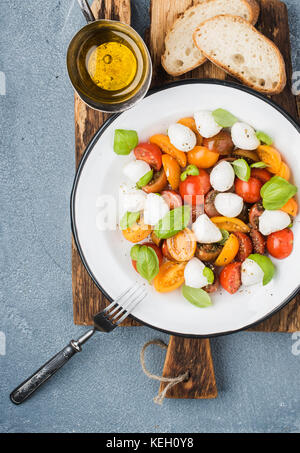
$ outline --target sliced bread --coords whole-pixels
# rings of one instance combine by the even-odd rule
[[[284,59],[275,44],[259,32],[245,20],[239,17],[230,15],[221,15],[207,20],[198,27],[194,34],[194,42],[199,49],[209,60],[243,82],[247,85],[263,93],[272,94],[280,93],[284,89],[286,82],[286,75]]]
[[[225,14],[231,14],[243,17],[251,23],[255,24],[258,18],[259,12],[259,7],[256,0],[202,0],[199,4],[186,10],[184,14],[176,20],[165,39],[165,51],[161,59],[164,69],[173,76],[178,76],[187,72],[204,63],[206,60],[205,56],[198,50],[193,41],[193,34],[196,28],[204,21],[218,15]]]

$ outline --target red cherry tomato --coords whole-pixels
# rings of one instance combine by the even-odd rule
[[[238,178],[236,178],[235,185],[235,193],[242,197],[245,202],[250,203],[254,203],[258,202],[261,198],[260,191],[263,184],[259,179],[252,177],[251,176],[247,183]]]
[[[241,285],[241,263],[239,262],[235,262],[229,264],[224,267],[220,275],[220,282],[222,286],[225,290],[231,294],[233,294],[237,292]]]
[[[178,207],[182,206],[182,199],[180,195],[176,192],[172,190],[164,190],[161,194],[163,198],[166,202],[168,205],[170,210],[172,210]]]
[[[185,181],[181,182],[179,188],[181,196],[185,203],[195,206],[199,204],[203,204],[203,195],[209,192],[211,186],[210,182],[210,178],[207,172],[203,169],[199,169],[199,175],[195,176],[188,176]]]
[[[144,245],[152,248],[155,252],[158,258],[159,262],[159,266],[161,266],[163,260],[163,256],[160,248],[154,244],[149,242],[147,243],[141,244],[139,245]],[[132,260],[132,264],[135,270],[137,271],[136,261],[134,260]]]
[[[251,239],[244,233],[240,232],[234,232],[235,236],[238,238],[239,244],[239,251],[237,255],[236,259],[241,262],[245,261],[252,252],[253,251],[253,247]]]
[[[264,236],[257,230],[255,229],[251,229],[250,234],[252,240],[254,252],[262,255],[265,253],[266,245],[266,240]]]
[[[252,168],[251,171],[251,176],[256,178],[258,179],[264,184],[270,180],[272,176],[272,174],[266,169]]]
[[[267,247],[268,251],[274,258],[281,259],[287,258],[292,252],[293,248],[293,244],[294,236],[292,231],[288,228],[271,234],[267,237]]]
[[[134,149],[134,153],[137,160],[142,160],[146,162],[157,171],[161,170],[162,164],[162,153],[160,149],[157,145],[148,143],[141,143]]]

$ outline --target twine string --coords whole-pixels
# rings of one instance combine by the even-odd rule
[[[186,371],[185,373],[173,378],[169,377],[165,377],[156,375],[152,373],[146,368],[145,361],[145,352],[147,348],[151,345],[157,345],[162,349],[167,350],[168,346],[162,341],[158,339],[154,339],[156,340],[151,340],[145,343],[140,353],[140,358],[141,364],[143,371],[148,378],[167,383],[166,387],[160,392],[158,394],[153,400],[156,404],[162,405],[168,391],[173,387],[179,383],[188,380],[189,376],[189,371]]]

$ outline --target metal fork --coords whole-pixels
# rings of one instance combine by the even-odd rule
[[[136,285],[123,292],[120,296],[101,312],[95,315],[94,320],[94,328],[88,331],[77,340],[73,340],[61,351],[46,363],[30,377],[21,384],[10,394],[10,398],[13,403],[17,405],[22,403],[47,381],[78,352],[81,352],[82,346],[93,336],[96,331],[110,332],[118,326],[131,314],[134,309],[146,296],[146,288],[142,285]]]

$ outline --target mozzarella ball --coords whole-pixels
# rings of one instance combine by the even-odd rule
[[[131,187],[126,184],[121,184],[119,192],[119,197],[120,209],[121,213],[130,212],[137,212],[143,210],[145,202],[147,195],[144,191],[136,189],[136,187]]]
[[[204,268],[205,270],[205,266],[199,259],[195,258],[192,258],[187,264],[184,271],[185,284],[190,287],[197,288],[202,288],[208,285],[208,281],[207,279],[203,274]]]
[[[151,171],[151,167],[145,162],[141,160],[136,160],[128,163],[123,169],[123,173],[128,179],[134,183],[137,183],[139,180],[141,178],[146,174]]]
[[[253,150],[257,149],[260,144],[260,142],[256,136],[255,130],[249,125],[245,123],[241,122],[237,122],[232,126],[231,133],[233,144],[238,148],[246,150]]]
[[[237,217],[242,211],[244,203],[242,198],[236,194],[232,193],[221,193],[216,196],[215,201],[215,206],[218,212],[222,215],[226,217]]]
[[[176,147],[179,151],[187,152],[193,149],[196,145],[197,141],[195,133],[189,128],[181,124],[176,123],[171,125],[168,130],[168,134],[171,144]]]
[[[169,206],[165,201],[162,196],[155,194],[149,193],[146,198],[144,208],[144,223],[147,225],[151,225],[153,226],[157,224],[159,220],[165,216],[169,211]]]
[[[222,129],[222,127],[217,124],[213,116],[211,111],[205,110],[201,110],[203,111],[199,111],[195,112],[194,117],[196,124],[196,126],[200,134],[205,138],[210,138],[218,134]]]
[[[228,190],[232,187],[234,183],[235,175],[232,165],[226,161],[222,161],[214,167],[210,174],[210,183],[214,189],[220,192],[224,192]]]
[[[196,237],[197,242],[209,244],[210,243],[214,243],[218,242],[222,240],[222,235],[220,230],[209,218],[206,214],[201,214],[197,219],[193,225],[192,229]]]
[[[287,227],[291,224],[291,220],[289,216],[286,212],[279,210],[265,210],[259,218],[259,230],[262,234],[266,236],[274,232],[279,231]]]
[[[260,266],[254,261],[248,258],[242,263],[241,273],[241,277],[242,283],[245,286],[249,286],[264,282],[263,281],[264,275],[264,273]]]

